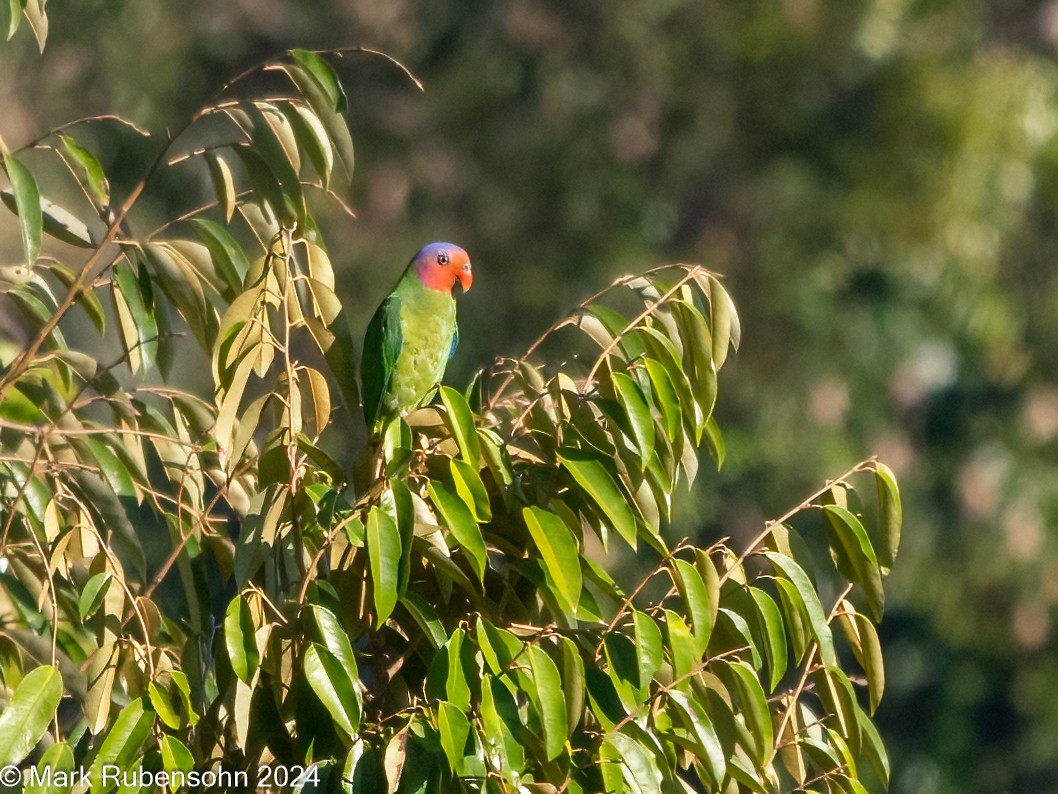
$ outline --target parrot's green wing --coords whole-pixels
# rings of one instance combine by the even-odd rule
[[[366,333],[361,368],[365,420],[369,434],[374,435],[378,429],[376,425],[385,417],[387,398],[396,366],[403,344],[403,337],[400,320],[401,302],[398,294],[392,294],[381,304],[370,322]]]

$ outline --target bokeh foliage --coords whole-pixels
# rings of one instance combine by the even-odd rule
[[[899,546],[902,509],[893,472],[874,458],[859,463],[745,540],[672,544],[674,498],[695,480],[703,445],[719,465],[727,451],[714,415],[720,368],[742,335],[734,304],[716,276],[696,265],[675,265],[616,280],[542,335],[525,354],[480,372],[464,391],[442,386],[437,404],[389,423],[379,450],[364,446],[358,477],[328,450],[350,446],[358,408],[351,335],[314,205],[338,203],[354,162],[346,92],[328,58],[354,53],[296,50],[243,72],[153,153],[140,180],[126,194],[113,188],[105,166],[78,138],[82,127],[108,125],[99,138],[144,135],[127,121],[98,117],[73,123],[3,154],[7,203],[25,261],[5,270],[4,295],[19,311],[31,338],[7,357],[0,381],[3,552],[0,657],[9,701],[0,716],[0,762],[167,771],[306,767],[299,790],[580,790],[866,791],[886,788],[889,759],[871,718],[886,684],[877,629],[884,607],[884,584]],[[172,191],[195,202],[143,233],[131,223],[135,203]],[[647,572],[623,587],[603,562],[621,546],[636,551]],[[209,362],[213,389],[202,395],[183,388],[181,361]],[[83,330],[67,320],[82,311],[116,358],[100,364]],[[61,174],[80,192],[75,203],[54,203],[39,187],[56,183]],[[43,7],[24,11],[43,47]],[[816,563],[799,527],[828,553]],[[257,92],[261,77],[279,77],[279,89]]]

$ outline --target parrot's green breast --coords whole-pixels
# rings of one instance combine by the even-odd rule
[[[400,353],[396,360],[386,406],[389,410],[398,412],[408,410],[418,405],[441,380],[450,355],[456,328],[456,303],[450,294],[425,287],[411,271],[397,286],[395,293],[400,298],[400,319],[402,342]]]

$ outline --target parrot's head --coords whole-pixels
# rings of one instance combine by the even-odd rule
[[[471,288],[473,278],[471,264],[467,254],[461,247],[445,242],[435,242],[427,245],[416,254],[411,263],[422,283],[429,288],[449,293],[458,285],[459,291],[466,292]]]

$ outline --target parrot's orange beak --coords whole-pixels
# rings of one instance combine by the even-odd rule
[[[456,272],[456,278],[458,279],[460,292],[465,293],[471,288],[473,280],[473,275],[471,263],[467,260]]]

